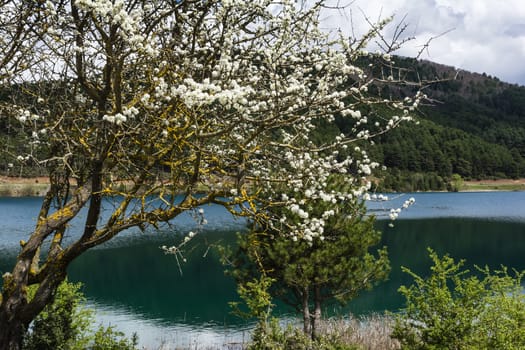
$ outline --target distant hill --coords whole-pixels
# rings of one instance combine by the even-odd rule
[[[525,177],[525,87],[503,82],[496,78],[482,74],[456,70],[455,68],[431,62],[405,58],[397,58],[396,63],[406,68],[413,79],[418,78],[422,81],[441,80],[425,87],[424,91],[432,101],[429,105],[422,106],[419,110],[419,125],[406,125],[382,136],[377,140],[378,146],[370,151],[390,169],[384,175],[383,189],[406,190],[436,190],[445,189],[453,174],[457,174],[466,179],[489,179]],[[396,91],[381,91],[381,93],[397,97],[407,94],[406,88],[400,88]]]
[[[373,158],[388,167],[381,175],[379,190],[444,190],[450,187],[452,178],[460,177],[467,180],[513,178],[525,177],[525,87],[503,82],[495,77],[464,71],[429,61],[397,57],[396,62],[408,80],[439,81],[428,85],[423,89],[432,102],[419,108],[418,124],[407,124],[375,139],[376,145],[368,150]],[[0,160],[0,174],[7,175],[38,176],[43,174],[43,170],[28,164],[22,167],[15,161],[20,147],[17,135],[5,118],[0,120],[0,146],[9,155]],[[391,87],[378,85],[370,88],[371,92],[387,98],[402,98],[415,93],[411,86]],[[316,137],[325,137],[351,131],[346,118],[337,118],[337,124],[324,127]],[[17,87],[0,92],[0,99],[6,99]],[[369,61],[362,61],[363,67],[368,67]]]

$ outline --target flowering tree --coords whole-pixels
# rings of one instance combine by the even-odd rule
[[[0,8],[0,41],[9,48],[0,52],[0,81],[2,90],[1,115],[18,127],[23,148],[5,156],[43,168],[52,182],[45,197],[33,231],[22,244],[12,272],[4,274],[0,310],[0,349],[19,349],[24,330],[45,305],[51,301],[58,285],[65,278],[68,265],[86,250],[110,240],[124,230],[167,222],[183,212],[191,211],[208,202],[223,205],[234,214],[288,225],[290,238],[311,241],[323,238],[323,221],[307,209],[308,198],[321,198],[334,203],[364,195],[369,187],[368,177],[377,165],[364,152],[350,145],[360,140],[367,141],[409,119],[409,111],[417,106],[422,94],[397,102],[368,95],[368,89],[373,83],[388,84],[398,81],[391,73],[375,77],[354,63],[368,54],[363,50],[389,21],[378,23],[361,39],[351,39],[321,31],[318,18],[326,9],[321,0],[301,6],[290,0],[225,1],[211,0],[152,1],[90,0],[31,2],[5,0]],[[344,118],[353,132],[315,142],[312,136],[320,125],[334,122],[335,117]],[[342,173],[350,191],[336,192],[324,190],[329,174]],[[68,237],[68,223],[86,208],[81,231]],[[272,206],[287,206],[295,218],[268,217]],[[387,52],[373,57],[390,72],[393,64]],[[304,194],[301,200],[279,194],[283,185]],[[384,115],[374,114],[371,108],[380,104],[393,111]],[[34,297],[28,301],[27,285],[39,284]],[[100,215],[105,208],[110,215]]]

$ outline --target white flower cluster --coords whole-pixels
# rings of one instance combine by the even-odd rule
[[[228,109],[232,108],[238,110],[249,107],[249,98],[255,91],[251,85],[242,86],[235,80],[230,81],[228,87],[224,88],[211,82],[207,79],[200,83],[188,77],[179,85],[167,91],[167,85],[161,81],[156,90],[157,95],[170,96],[167,98],[181,98],[188,107],[198,107],[212,104],[217,102],[225,108]],[[259,107],[255,106],[256,110]]]
[[[123,108],[125,109],[121,113],[117,113],[113,115],[103,115],[102,120],[112,124],[121,125],[131,118],[132,119],[136,117],[139,112],[138,108],[133,107],[129,107],[131,108]]]
[[[82,21],[76,19],[71,6],[51,1],[46,2],[46,27],[32,78],[67,82],[64,90],[71,91],[55,109],[56,98],[43,97],[33,106],[29,103],[12,114],[31,142],[47,139],[63,140],[64,154],[52,154],[52,159],[66,162],[65,152],[93,152],[94,148],[109,149],[108,157],[125,157],[115,162],[107,161],[126,174],[145,167],[135,163],[146,152],[151,152],[152,162],[171,175],[172,187],[185,186],[191,191],[196,181],[217,192],[218,196],[231,197],[246,215],[257,215],[258,206],[243,205],[248,197],[259,206],[277,201],[287,213],[274,221],[292,229],[291,237],[311,241],[324,238],[326,222],[336,216],[338,204],[367,197],[371,176],[379,164],[371,159],[362,144],[371,143],[374,137],[411,119],[410,113],[421,104],[422,94],[396,102],[381,99],[370,94],[373,69],[356,67],[356,59],[369,55],[344,37],[333,39],[319,27],[319,19],[326,8],[322,2],[307,2],[301,7],[293,0],[272,1],[268,0],[236,1],[211,0],[197,6],[175,1],[76,0],[74,4],[80,9]],[[336,119],[348,125],[346,134],[320,135],[319,128],[335,123]],[[377,116],[373,111],[376,103],[395,109],[397,116]],[[342,178],[341,189],[329,187],[330,179],[335,176]],[[316,203],[327,209],[319,213],[312,209]],[[68,128],[74,131],[70,140],[66,139]],[[203,224],[203,215],[197,210],[195,214]],[[98,145],[105,140],[113,140],[110,145]],[[43,112],[46,106],[57,113]],[[194,237],[189,233],[182,243]],[[101,121],[107,126],[119,126],[99,128]],[[396,209],[391,215],[396,218],[399,213]]]
[[[101,119],[110,123],[113,123],[117,125],[121,125],[123,123],[127,121],[127,117],[121,113],[118,113],[114,115],[104,115]]]
[[[402,207],[403,209],[407,209],[407,208],[415,203],[415,199],[412,197],[410,198],[404,202],[403,206]]]
[[[389,197],[387,195],[381,194],[375,194],[375,193],[370,196],[369,197],[367,200],[387,201],[388,201]]]
[[[392,208],[390,211],[389,217],[392,221],[396,220],[403,209],[407,209],[407,208],[415,203],[415,199],[412,197],[410,198],[404,202],[401,208]]]
[[[21,109],[16,117],[16,119],[22,123],[25,123],[29,121],[37,121],[41,119],[42,118],[38,115],[34,113],[31,113],[29,110]]]
[[[16,159],[20,162],[24,162],[29,160],[30,158],[30,156],[28,155],[24,156],[20,155],[18,155]]]
[[[293,190],[287,194],[277,194],[287,205],[290,215],[281,217],[279,221],[291,229],[290,233],[293,239],[303,239],[311,243],[314,239],[323,240],[326,220],[337,214],[334,209],[340,204],[348,200],[353,200],[365,194],[369,185],[368,181],[359,185],[354,176],[348,175],[349,168],[355,163],[359,173],[367,173],[370,167],[376,167],[369,160],[365,152],[357,151],[357,157],[341,156],[338,150],[331,152],[293,152],[289,150],[283,155],[289,167],[280,168],[280,172],[287,175],[288,188]],[[344,181],[343,185],[353,190],[349,192],[342,190],[327,190],[328,178],[335,174],[341,174]],[[320,212],[315,209],[320,206],[328,208]]]
[[[184,238],[183,242],[186,243],[190,241],[194,236],[195,238],[196,233],[192,231],[190,231]]]
[[[289,208],[291,212],[299,216],[299,218],[304,219],[308,219],[309,215],[306,211],[302,209],[299,205],[294,203],[295,204],[291,204]]]
[[[141,33],[141,23],[145,14],[143,10],[139,7],[128,12],[125,0],[76,0],[75,5],[79,8],[87,12],[91,12],[95,15],[108,20],[112,24],[118,25],[120,29],[119,33],[123,39],[127,41],[132,48],[146,53],[151,56],[157,56],[158,50],[153,46],[151,41]]]

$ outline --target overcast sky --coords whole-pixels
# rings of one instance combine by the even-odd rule
[[[495,76],[504,81],[525,85],[525,0],[353,0],[350,9],[345,11],[345,16],[326,18],[324,22],[335,26],[338,21],[345,31],[351,29],[351,17],[356,32],[362,32],[364,28],[363,13],[373,20],[380,17],[384,18],[395,14],[394,22],[398,22],[406,15],[406,21],[409,26],[406,32],[407,36],[416,36],[415,40],[407,43],[398,53],[407,56],[416,56],[424,43],[433,38],[428,49],[422,54],[421,58],[471,71]]]

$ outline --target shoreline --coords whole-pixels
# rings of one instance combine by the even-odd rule
[[[0,197],[23,197],[27,196],[40,197],[44,196],[50,185],[49,178],[41,176],[42,177],[30,177],[32,178],[0,176]],[[525,191],[525,178],[518,179],[481,180],[464,181],[459,192],[477,192],[500,191]]]
[[[510,179],[488,180],[476,180],[464,181],[462,188],[459,192],[473,192],[496,191],[525,191],[525,178],[521,178],[519,179]]]
[[[23,197],[27,196],[40,197],[44,196],[47,191],[48,191],[50,184],[49,178],[45,177],[33,177],[29,178],[17,177],[0,176],[0,197]]]

